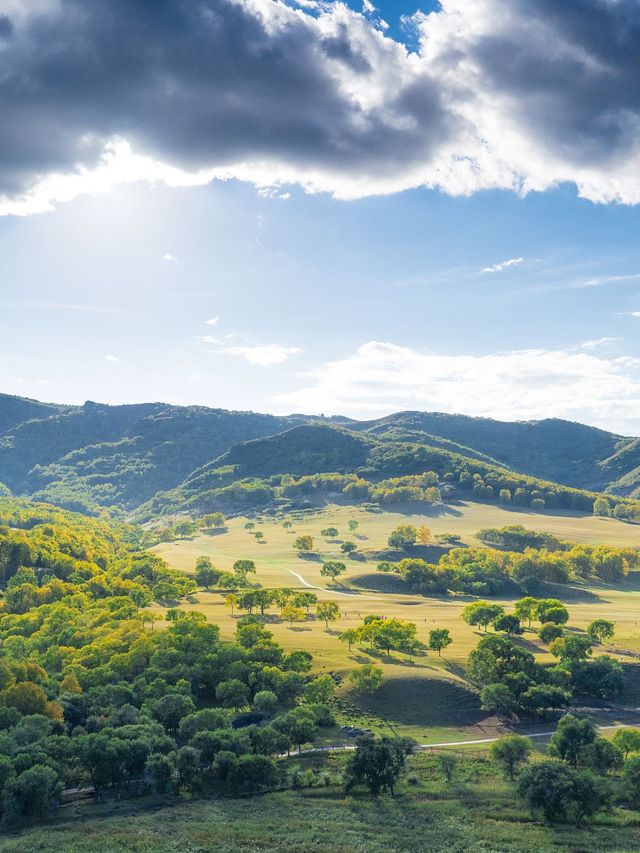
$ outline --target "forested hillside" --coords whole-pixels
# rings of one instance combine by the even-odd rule
[[[197,406],[184,407],[153,403],[117,407],[88,402],[81,406],[62,406],[0,394],[0,481],[16,495],[27,495],[76,510],[96,513],[103,507],[128,513],[157,497],[156,504],[180,508],[180,501],[163,499],[162,494],[177,490],[187,498],[249,478],[267,480],[276,474],[309,475],[325,472],[351,473],[373,480],[431,471],[448,472],[443,459],[464,459],[471,474],[496,468],[587,491],[635,496],[640,484],[640,439],[627,438],[583,425],[556,420],[509,423],[447,414],[404,412],[374,421],[358,422],[344,418],[327,419],[296,415],[279,417],[251,412],[236,412]]]

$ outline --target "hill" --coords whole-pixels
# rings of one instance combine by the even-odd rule
[[[94,512],[105,506],[129,513],[157,496],[183,487],[190,495],[248,478],[266,479],[277,474],[310,475],[325,472],[356,473],[370,479],[416,474],[426,470],[445,470],[440,463],[448,454],[465,459],[467,468],[501,469],[579,489],[629,496],[640,494],[640,438],[625,437],[583,425],[554,419],[514,423],[438,413],[402,412],[376,420],[360,422],[345,418],[314,418],[299,414],[281,416],[159,403],[112,406],[89,401],[81,406],[56,405],[0,394],[0,481],[15,494],[30,496],[73,509]]]

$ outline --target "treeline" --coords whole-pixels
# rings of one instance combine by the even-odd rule
[[[453,548],[441,556],[436,565],[410,556],[397,562],[383,561],[377,565],[378,571],[398,574],[412,591],[425,595],[455,592],[476,595],[494,594],[520,590],[533,593],[545,583],[565,584],[573,580],[593,580],[609,583],[615,583],[640,564],[640,550],[635,548],[617,548],[605,545],[561,544],[561,551],[529,547],[520,542],[523,551],[504,551],[493,548]],[[492,533],[490,537],[495,543],[497,537]],[[506,538],[511,540],[513,534],[509,533]],[[523,536],[523,542],[529,537]]]
[[[218,630],[200,614],[171,610],[169,629],[153,630],[159,615],[145,607],[151,600],[184,595],[196,582],[170,570],[157,556],[133,549],[102,522],[47,508],[0,505],[0,517],[13,523],[0,529],[0,552],[3,556],[4,592],[0,622],[0,807],[7,822],[43,815],[60,800],[63,789],[92,785],[96,791],[166,791],[212,785],[237,794],[282,784],[282,775],[273,758],[312,739],[319,725],[333,724],[330,708],[334,684],[328,676],[310,678],[311,655],[305,652],[285,653],[256,615],[239,618],[234,642],[221,642]]]

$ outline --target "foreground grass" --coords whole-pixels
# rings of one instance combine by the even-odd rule
[[[438,778],[433,756],[421,754],[412,758],[410,771],[396,798],[384,797],[374,800],[361,793],[346,798],[339,784],[278,792],[248,799],[142,800],[97,806],[83,805],[66,807],[59,819],[44,827],[19,831],[0,840],[0,851],[11,853],[62,851],[66,853],[110,853],[116,851],[171,853],[203,853],[207,851],[287,851],[291,853],[354,851],[358,853],[421,851],[536,853],[540,851],[637,851],[640,847],[640,814],[618,808],[583,827],[565,826],[549,827],[533,819],[515,796],[513,786],[505,782],[483,756],[462,759],[457,780],[449,784]],[[335,755],[324,768],[335,771],[344,757]],[[309,759],[318,764],[321,758]]]

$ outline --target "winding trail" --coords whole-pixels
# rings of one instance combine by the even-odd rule
[[[318,590],[324,593],[340,595],[352,598],[371,598],[371,596],[363,595],[357,591],[347,592],[320,586],[314,585],[309,582],[300,574],[288,568],[289,573],[296,577],[304,586],[310,589]]]

